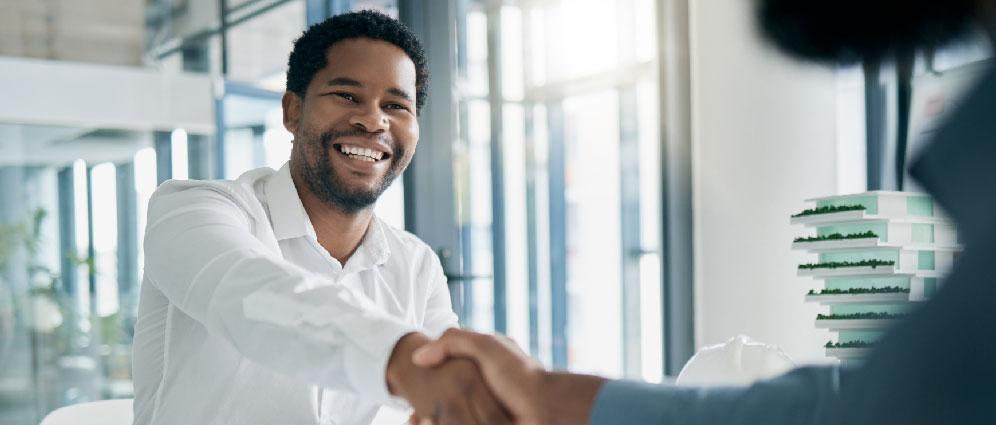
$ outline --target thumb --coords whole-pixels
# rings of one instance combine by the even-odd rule
[[[412,355],[412,360],[415,365],[421,367],[432,367],[440,364],[447,359],[449,355],[449,351],[447,342],[439,339],[421,346],[414,351]]]
[[[456,356],[462,356],[469,357],[478,362],[488,361],[490,356],[478,345],[477,334],[459,329],[450,329],[435,341],[426,344],[413,351],[412,360],[415,365],[423,367],[429,367],[439,365],[449,357]]]

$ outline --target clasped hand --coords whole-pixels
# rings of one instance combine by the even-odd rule
[[[395,349],[387,369],[389,387],[393,393],[408,400],[415,410],[411,423],[421,425],[488,425],[508,424],[533,425],[586,423],[595,394],[605,380],[597,377],[546,372],[540,363],[528,356],[512,340],[500,335],[487,335],[451,328],[435,341],[417,332],[403,337]]]
[[[497,401],[491,388],[486,384],[480,367],[472,360],[465,358],[446,359],[446,352],[440,350],[441,346],[433,345],[433,340],[421,334],[414,333],[405,336],[398,342],[387,368],[388,385],[392,393],[407,400],[415,410],[413,418],[418,418],[420,423],[432,423],[436,425],[505,425],[514,423],[510,411],[501,403]],[[414,363],[413,352],[422,347],[418,357],[422,361],[418,364]]]

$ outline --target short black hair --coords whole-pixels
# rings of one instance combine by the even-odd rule
[[[402,49],[414,63],[416,72],[416,110],[419,114],[426,101],[429,75],[424,49],[421,43],[406,25],[384,14],[370,10],[364,10],[336,15],[311,26],[296,40],[288,61],[287,82],[287,90],[304,97],[308,86],[316,73],[327,65],[327,52],[330,47],[341,40],[363,38],[386,41]]]

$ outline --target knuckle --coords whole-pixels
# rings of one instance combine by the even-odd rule
[[[461,329],[455,328],[449,328],[444,331],[440,337],[441,341],[443,339],[449,339],[455,337],[459,334],[460,330]]]

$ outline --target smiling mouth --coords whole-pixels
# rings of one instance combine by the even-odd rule
[[[376,150],[343,144],[335,144],[334,147],[337,151],[352,159],[375,163],[388,159],[391,155],[388,153]]]

